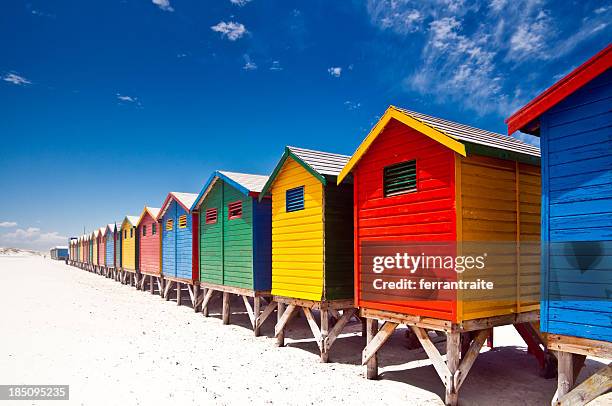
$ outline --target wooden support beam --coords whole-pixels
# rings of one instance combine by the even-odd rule
[[[158,277],[157,280],[158,292],[159,290],[160,296],[163,296],[163,279],[160,277]]]
[[[265,308],[263,312],[256,318],[256,324],[257,328],[260,328],[268,317],[271,315],[276,308],[277,307],[277,303],[273,301],[271,301]]]
[[[253,326],[254,332],[254,336],[257,336],[256,337],[260,335],[260,325],[258,324],[258,320],[261,310],[261,300],[262,298],[258,296],[255,296],[253,300],[255,302],[253,303],[254,309],[253,311],[254,315]]]
[[[395,329],[398,325],[398,323],[388,321],[383,324],[381,328],[376,335],[368,344],[364,349],[362,353],[362,365],[364,365],[369,361],[371,357],[375,355],[382,346],[388,339],[392,334]]]
[[[321,324],[321,339],[322,343],[321,347],[321,356],[320,360],[324,363],[328,362],[329,354],[327,348],[323,344],[327,338],[329,334],[329,310],[325,309],[320,310]]]
[[[490,329],[479,331],[474,338],[464,356],[461,360],[459,367],[454,375],[454,386],[457,392],[463,383],[475,361],[479,354],[482,347],[490,334]]]
[[[224,325],[225,325],[229,324],[230,316],[230,293],[228,292],[223,292],[222,314],[222,321]]]
[[[568,406],[585,405],[595,399],[599,396],[612,390],[612,362],[602,369],[596,372],[571,391],[563,396],[557,401],[556,405],[563,406]]]
[[[449,332],[447,335],[447,362],[446,364],[449,374],[445,383],[446,388],[445,405],[454,406],[458,404],[458,388],[456,388],[454,384],[455,380],[455,375],[458,369],[460,361],[460,332]]]
[[[376,351],[366,363],[366,378],[371,380],[378,378],[378,359]],[[365,319],[366,327],[366,341],[367,339],[366,348],[367,348],[377,334],[378,332],[378,319]]]
[[[445,386],[448,386],[448,382],[451,381],[452,376],[442,356],[431,340],[426,329],[419,327],[411,326],[412,329],[432,363],[437,373]]]
[[[202,312],[205,317],[208,317],[209,313],[209,309],[208,306],[211,299],[215,291],[211,289],[207,289],[202,304]]]
[[[353,315],[357,309],[352,308],[343,310],[343,314],[338,319],[336,323],[330,331],[328,336],[324,341],[324,346],[328,352],[331,347],[342,331]]]
[[[166,285],[165,287],[163,296],[166,301],[170,300],[169,299],[169,292],[172,286],[173,282],[174,281],[169,280],[167,282],[166,280]]]
[[[244,303],[245,307],[246,310],[253,328],[255,328],[255,315],[247,296],[241,296],[242,299]]]
[[[153,277],[151,274],[149,277],[149,286],[150,294],[154,294],[154,286]]]
[[[277,330],[276,328],[280,323],[285,311],[285,304],[281,302],[277,302],[277,323],[275,327],[275,336],[277,340],[276,342],[276,346],[281,347],[285,346],[284,345],[284,329]]]
[[[194,305],[195,297],[194,299],[194,294],[193,290],[194,286],[187,284],[186,285],[187,289],[192,305]]]
[[[283,333],[286,325],[292,317],[297,309],[297,306],[293,304],[289,304],[279,317],[277,324],[275,327],[275,336],[278,337],[282,333]],[[279,310],[285,306],[281,306],[281,302],[278,305]]]
[[[301,308],[306,318],[309,326],[314,337],[321,352],[323,351],[322,342],[322,337],[321,332],[317,323],[314,317],[310,308],[301,307]]]
[[[177,306],[180,306],[182,301],[182,285],[179,281],[175,282],[176,290],[176,292]]]
[[[553,404],[557,403],[556,399],[560,399],[570,392],[574,386],[574,365],[573,358],[574,354],[567,352],[557,352],[558,368],[558,383],[557,390]]]

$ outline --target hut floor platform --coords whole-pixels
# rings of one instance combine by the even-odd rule
[[[136,286],[138,290],[146,291],[147,290],[152,294],[158,294],[163,297],[163,277],[160,273],[156,273],[139,271],[137,274]]]
[[[458,323],[446,320],[374,309],[360,308],[360,316],[366,319],[366,340],[367,344],[362,353],[362,365],[365,365],[365,374],[367,379],[378,379],[378,364],[377,353],[400,324],[405,325],[411,329],[416,343],[420,344],[431,361],[438,375],[445,387],[445,405],[457,405],[459,391],[485,342],[492,336],[492,327],[514,325],[521,336],[527,343],[529,353],[533,354],[539,359],[543,359],[544,369],[550,369],[549,363],[555,365],[552,357],[544,351],[545,343],[534,324],[539,321],[539,311],[528,312],[468,320]],[[429,331],[446,335],[446,360],[442,355],[430,337]],[[383,323],[379,329],[379,321]]]
[[[603,358],[608,360],[612,360],[612,342],[555,334],[547,334],[548,348],[557,354],[558,366],[558,378],[557,389],[551,405],[565,405],[570,406],[585,405],[599,396],[612,390],[612,362],[593,374],[579,385],[575,386],[576,379],[584,365],[587,356]]]

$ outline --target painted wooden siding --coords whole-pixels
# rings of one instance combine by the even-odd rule
[[[121,232],[122,231],[118,230],[114,233],[115,243],[115,267],[120,269],[121,265],[122,242]]]
[[[456,309],[452,301],[411,301],[404,296],[382,297],[375,301],[366,301],[361,298],[359,273],[360,261],[360,243],[370,241],[456,241],[456,218],[455,201],[454,152],[414,130],[392,119],[353,170],[354,180],[355,228],[355,293],[357,306],[452,320],[456,318]],[[417,192],[384,198],[383,189],[383,167],[413,159],[417,160]]]
[[[473,242],[498,243],[495,255],[489,254],[486,263],[486,269],[483,274],[476,273],[462,274],[464,280],[475,280],[482,276],[495,283],[495,288],[492,292],[472,291],[463,291],[462,310],[459,311],[458,320],[467,320],[535,310],[539,309],[540,275],[539,247],[540,223],[540,167],[501,159],[473,155],[467,158],[457,156],[459,168],[457,174],[461,192],[461,210],[458,227],[461,232],[458,238],[469,244]],[[514,245],[515,241],[524,242],[518,255]]]
[[[160,274],[160,237],[159,229],[158,227],[155,234],[153,234],[153,225],[158,223],[147,213],[137,228],[139,236],[138,241],[138,250],[139,254],[138,258],[139,264],[139,271],[143,273],[153,274],[157,275]],[[143,227],[146,227],[146,235],[143,235]]]
[[[122,236],[122,268],[132,270],[136,270],[136,236],[135,229],[127,222],[122,228],[124,235]],[[131,236],[130,234],[130,230],[133,230]],[[126,231],[128,235],[125,235]]]
[[[551,252],[543,257],[541,328],[545,332],[603,340],[612,341],[612,303],[609,299],[609,288],[612,282],[612,152],[612,71],[608,70],[541,116],[541,136],[543,179],[543,210],[542,225],[543,239],[552,243]],[[584,256],[580,262],[585,265],[579,270],[575,256],[566,254],[572,252],[577,242],[593,241],[592,248],[599,251],[597,257]]]
[[[253,223],[252,198],[244,195],[227,183],[222,182],[223,188],[223,198],[224,202],[222,219],[224,224],[223,229],[223,283],[226,285],[250,289],[253,289]],[[229,219],[229,204],[238,201],[242,201],[242,217],[235,219]]]
[[[99,265],[104,266],[106,262],[106,243],[105,239],[103,235],[100,235],[99,239],[98,257],[98,261]]]
[[[176,218],[176,208],[177,204],[173,201],[169,206],[166,212],[162,218],[162,221],[160,225],[162,232],[162,274],[169,276],[176,277],[176,229],[177,225]],[[168,231],[166,228],[166,224],[169,219],[173,220],[173,225],[172,230]]]
[[[192,234],[192,223],[193,223],[191,214],[185,211],[180,205],[176,205],[177,208],[175,225],[176,235],[176,277],[187,279],[192,279],[193,272],[192,255],[193,250],[192,241],[193,243]],[[187,215],[187,228],[180,228],[178,225],[178,218],[183,215]]]
[[[200,208],[200,280],[204,282],[219,284],[223,284],[223,199],[223,189],[220,185],[220,182],[217,182],[204,201]],[[217,209],[217,219],[216,223],[206,224],[206,211],[209,209]]]
[[[99,249],[98,239],[96,238],[95,237],[92,241],[92,254],[91,263],[95,265],[98,265],[98,247]]]
[[[325,298],[331,300],[352,298],[354,294],[354,279],[353,275],[354,259],[354,251],[353,240],[354,236],[353,219],[353,184],[347,181],[337,187],[335,179],[329,179],[324,189],[324,200],[325,204],[324,211],[325,249]]]
[[[272,284],[272,204],[271,199],[267,198],[262,200],[261,202],[253,197],[253,259],[254,289],[261,291],[270,291]]]
[[[108,267],[113,267],[114,265],[114,234],[111,232],[106,234],[105,239],[105,245],[106,249],[105,256],[105,266]]]
[[[321,300],[323,296],[323,275],[324,261],[323,238],[323,185],[290,157],[279,172],[271,188],[272,200],[272,294],[282,296],[312,300]],[[286,213],[285,194],[286,190],[304,185],[304,210]]]

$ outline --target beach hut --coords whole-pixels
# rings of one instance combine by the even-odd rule
[[[352,202],[353,191],[351,182],[336,185],[337,176],[348,160],[348,156],[287,146],[281,158],[260,194],[260,202],[270,193],[272,200],[272,293],[274,302],[278,305],[275,335],[279,346],[284,345],[284,331],[288,321],[299,309],[303,311],[318,343],[322,362],[327,362],[330,348],[354,312],[353,297],[353,265],[352,235],[353,231]],[[315,320],[312,309],[320,312],[320,327]],[[331,331],[329,321],[332,316],[338,319]],[[261,318],[263,322],[269,313],[265,313]]]
[[[161,234],[158,228],[158,224],[157,219],[160,209],[145,206],[138,220],[136,228],[138,236],[137,242],[138,246],[138,265],[137,288],[144,290],[148,279],[148,284],[149,291],[153,294],[156,283],[160,295],[162,291],[161,270],[161,261],[160,257],[161,245]]]
[[[612,363],[606,366],[575,388],[575,381],[584,363],[585,355],[612,360],[612,303],[609,298],[612,281],[612,44],[607,47],[546,90],[506,120],[509,134],[519,131],[539,136],[542,153],[542,211],[541,226],[543,243],[542,262],[541,328],[547,335],[548,348],[556,351],[558,360],[558,390],[552,404],[583,405],[612,388]]]
[[[120,227],[121,235],[121,243],[122,247],[121,254],[121,282],[125,284],[134,285],[136,280],[136,276],[138,260],[137,241],[136,225],[138,221],[139,217],[135,216],[126,216],[123,220]]]
[[[199,266],[200,288],[203,294],[202,312],[207,316],[209,300],[215,292],[223,292],[222,320],[224,324],[228,324],[230,316],[230,294],[241,295],[256,335],[259,335],[260,325],[256,320],[260,314],[262,297],[269,297],[271,288],[271,199],[268,197],[258,200],[259,195],[269,176],[217,171],[211,175],[192,206],[191,211],[199,214]]]
[[[115,280],[118,280],[120,275],[120,269],[122,268],[121,264],[122,242],[121,222],[118,221],[113,224],[114,228],[113,227],[113,231],[115,242],[115,256],[114,261],[113,276]]]
[[[538,320],[540,179],[539,148],[513,138],[408,110],[390,106],[338,175],[338,184],[352,180],[354,189],[355,301],[367,323],[367,344],[362,357],[369,379],[377,376],[377,352],[400,323],[408,325],[432,361],[446,388],[446,404],[456,404],[459,389],[492,327],[500,325],[519,325],[520,332],[538,337],[530,323]],[[447,334],[446,362],[430,339],[428,329]],[[527,338],[529,347],[544,360],[538,341]],[[494,284],[492,290],[479,290],[478,278]],[[394,261],[397,255],[410,260],[422,258],[420,263]],[[464,357],[460,357],[462,332]],[[473,265],[466,270],[463,260]],[[469,289],[460,288],[460,283],[469,285]],[[378,332],[378,321],[385,322]]]
[[[162,272],[164,283],[163,297],[169,301],[171,289],[175,288],[176,292],[177,305],[181,304],[182,291],[187,290],[195,311],[198,307],[195,303],[199,300],[198,237],[198,216],[192,213],[190,209],[198,195],[191,193],[169,192],[160,210],[158,218],[162,233]]]
[[[98,236],[97,240],[98,248],[98,273],[105,275],[107,271],[106,264],[106,241],[104,235],[106,227],[100,227],[98,231]]]
[[[98,236],[99,230],[97,229],[90,234],[91,254],[90,262],[91,266],[91,271],[96,272],[97,272],[98,260]]]
[[[68,250],[69,250],[68,246],[57,246],[50,249],[50,255],[51,259],[58,260],[66,260],[68,257]]]
[[[105,260],[104,262],[106,270],[105,276],[110,277],[112,276],[112,273],[115,266],[115,223],[110,223],[104,228],[103,239],[104,237],[105,255]]]

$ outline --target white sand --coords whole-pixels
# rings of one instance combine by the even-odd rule
[[[304,317],[293,320],[287,335],[287,348],[276,348],[272,337],[273,324],[268,320],[262,330],[263,337],[254,338],[245,313],[233,315],[231,326],[223,326],[218,316],[218,302],[213,306],[210,318],[205,318],[188,307],[166,302],[155,296],[58,262],[38,257],[0,257],[0,307],[2,311],[2,328],[0,336],[0,384],[69,384],[71,401],[52,404],[112,405],[193,404],[248,404],[308,405],[312,404],[375,405],[406,403],[413,405],[442,405],[443,385],[421,350],[407,351],[400,330],[384,347],[381,356],[381,381],[368,381],[362,377],[363,368],[358,365],[363,341],[355,332],[336,341],[328,364],[319,363],[316,345],[309,336]],[[495,345],[504,346],[480,355],[460,393],[461,405],[549,405],[557,381],[538,378],[535,360],[525,352],[524,345],[513,329],[504,327],[495,330]],[[602,365],[598,362],[590,360],[582,378]],[[612,395],[593,404],[610,404]],[[358,332],[361,326],[353,322],[348,330]],[[233,304],[234,311],[244,312],[238,301]],[[45,402],[20,402],[20,404],[49,404]]]

